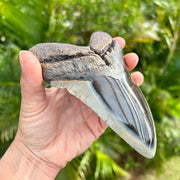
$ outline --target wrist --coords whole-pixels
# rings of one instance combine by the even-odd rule
[[[7,151],[0,161],[0,177],[4,177],[4,179],[8,179],[9,180],[13,178],[14,179],[35,179],[33,180],[40,179],[40,178],[44,180],[54,179],[58,173],[60,169],[60,168],[42,159],[37,156],[23,144],[19,143],[17,143],[14,139],[14,142],[12,143]]]

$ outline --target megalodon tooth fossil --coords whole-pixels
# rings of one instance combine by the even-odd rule
[[[110,35],[104,32],[94,32],[90,39],[89,46],[78,46],[69,44],[55,43],[43,43],[33,46],[30,50],[39,60],[42,66],[44,80],[55,87],[62,88],[67,88],[70,93],[78,98],[87,105],[120,136],[138,152],[142,155],[148,158],[152,158],[154,156],[156,149],[156,134],[152,114],[144,96],[141,91],[132,81],[129,72],[124,67],[123,54],[119,43],[112,39]]]

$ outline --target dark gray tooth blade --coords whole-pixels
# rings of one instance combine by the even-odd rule
[[[94,77],[93,85],[96,90],[99,94],[105,103],[114,114],[118,117],[117,121],[127,127],[127,131],[128,131],[138,137],[140,141],[141,141],[149,148],[153,148],[155,144],[155,133],[153,121],[152,116],[147,103],[144,98],[143,94],[141,93],[140,89],[131,82],[130,83],[128,79],[125,75],[124,78],[119,79],[115,79],[111,77]],[[118,132],[118,128],[117,126],[116,132]]]

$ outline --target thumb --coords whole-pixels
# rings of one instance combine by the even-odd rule
[[[42,71],[41,66],[38,60],[31,52],[27,51],[21,51],[20,54],[20,62],[22,71],[21,80],[20,85],[21,83],[21,88],[22,102],[23,104],[32,105],[37,103],[42,102],[45,100],[45,89],[43,83]]]

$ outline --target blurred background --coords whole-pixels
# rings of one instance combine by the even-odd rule
[[[17,128],[21,97],[19,79],[20,81],[20,67],[18,57],[20,49],[27,49],[36,44],[42,42],[57,42],[70,43],[80,45],[87,45],[91,34],[95,31],[104,31],[109,33],[112,37],[121,36],[125,38],[126,42],[124,53],[131,52],[135,52],[140,56],[140,61],[136,69],[142,72],[145,77],[145,81],[141,88],[147,99],[152,111],[155,121],[158,141],[156,156],[152,159],[147,159],[143,157],[136,152],[117,135],[111,129],[107,129],[105,133],[83,154],[72,161],[60,172],[56,179],[71,180],[119,180],[123,179],[130,180],[179,180],[180,178],[180,71],[180,0],[174,0],[96,0],[6,0],[0,0],[0,158],[14,138]]]

